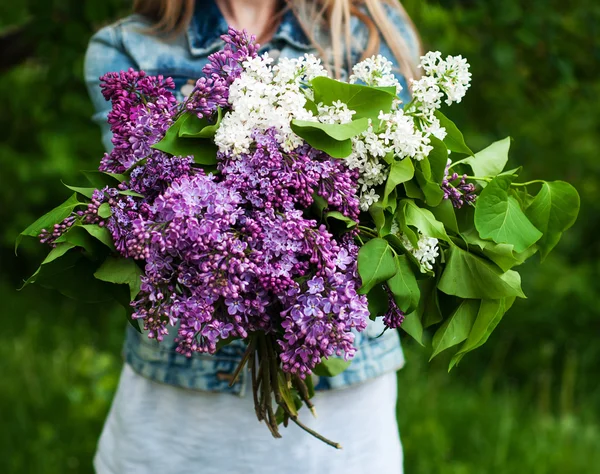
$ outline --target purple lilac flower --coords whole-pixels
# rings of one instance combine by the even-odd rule
[[[405,318],[405,314],[400,309],[397,305],[393,295],[386,286],[386,288],[388,295],[388,299],[389,303],[388,310],[383,318],[383,322],[386,328],[392,329],[396,329],[400,327],[403,322]]]
[[[336,210],[353,219],[358,219],[359,203],[356,193],[358,176],[355,171],[349,170],[342,160],[336,160],[306,144],[288,153],[284,152],[280,147],[275,129],[254,134],[255,148],[252,153],[233,158],[219,153],[219,169],[225,177],[225,182],[239,189],[246,200],[257,208],[289,209],[295,207],[306,208],[313,203],[314,195],[319,195],[327,201],[329,210]]]
[[[444,193],[444,199],[450,199],[454,207],[460,208],[465,204],[473,204],[477,196],[475,193],[475,184],[466,182],[467,176],[466,174],[460,177],[460,181],[456,183],[459,179],[459,175],[455,172],[451,175],[449,175],[449,168],[452,162],[449,159],[445,171],[445,176],[442,182],[442,189]]]
[[[100,170],[117,173],[122,173],[147,156],[151,151],[150,146],[161,139],[172,122],[173,117],[176,111],[176,99],[169,89],[174,89],[174,81],[170,78],[164,79],[163,76],[146,76],[143,71],[137,72],[130,68],[128,72],[108,73],[100,78],[102,91],[106,100],[112,100],[112,109],[108,115],[108,122],[111,126],[113,150],[105,155],[101,162]]]
[[[204,76],[197,81],[194,89],[185,104],[186,110],[194,112],[200,118],[211,117],[216,111],[218,107],[228,108],[229,88],[234,81],[242,74],[242,63],[249,58],[256,57],[260,46],[255,43],[255,37],[244,31],[240,32],[230,27],[227,35],[221,37],[225,44],[223,49],[208,56],[208,62],[203,69]]]

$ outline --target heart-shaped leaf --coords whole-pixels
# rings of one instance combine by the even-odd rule
[[[381,238],[376,238],[369,241],[359,250],[358,257],[358,271],[362,281],[362,285],[359,291],[362,294],[366,294],[376,285],[384,282],[391,278],[396,272],[396,263],[391,249],[387,241]]]
[[[511,176],[498,176],[489,183],[479,196],[476,203],[474,221],[480,236],[485,239],[489,238],[495,242],[513,245],[515,252],[521,253],[539,240],[543,234],[536,228],[522,211],[518,201],[508,193],[513,177]]]
[[[449,249],[447,262],[438,284],[438,289],[446,294],[471,299],[499,299],[507,297],[525,297],[521,289],[520,275],[514,271],[502,272],[498,267],[473,254],[453,245]]]
[[[475,176],[478,177],[493,177],[500,174],[506,165],[508,159],[508,155],[511,143],[510,136],[504,139],[493,143],[473,156],[465,160],[471,167]]]
[[[446,130],[447,134],[444,142],[448,149],[453,152],[469,155],[474,155],[470,148],[466,144],[463,135],[453,122],[442,113],[436,110],[435,115],[440,122],[440,125]]]
[[[327,124],[318,122],[299,120],[292,120],[291,127],[294,133],[302,138],[308,143],[315,148],[321,150],[335,158],[343,158],[348,156],[352,151],[352,145],[351,138],[355,137],[368,128],[368,119],[362,118],[343,124]]]
[[[543,260],[553,248],[557,245],[563,232],[573,225],[577,217],[580,206],[580,198],[575,188],[568,183],[561,181],[556,181],[552,182],[545,182],[535,198],[526,209],[526,214],[537,228],[543,232],[543,235],[537,244],[539,248]]]
[[[480,305],[480,300],[468,299],[463,301],[458,307],[436,332],[432,340],[433,352],[430,360],[444,350],[458,344],[466,339],[470,332],[478,310]]]

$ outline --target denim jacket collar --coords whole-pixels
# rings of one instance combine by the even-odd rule
[[[187,36],[191,54],[195,56],[205,56],[219,49],[223,45],[220,36],[228,32],[228,24],[214,0],[198,0],[195,7],[195,11],[187,31]],[[308,51],[312,48],[297,19],[291,10],[287,9],[284,13],[280,25],[270,42],[281,41],[299,49]]]

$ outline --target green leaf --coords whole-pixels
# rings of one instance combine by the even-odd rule
[[[405,212],[407,205],[407,200],[402,200],[399,204],[397,211],[394,216],[395,220],[399,226],[401,233],[408,239],[414,249],[417,247],[419,238],[416,232],[408,225]],[[406,250],[404,244],[400,240],[399,242],[405,254]]]
[[[395,189],[400,184],[409,181],[413,178],[415,171],[413,163],[410,159],[405,158],[405,159],[398,161],[393,161],[390,167],[388,178],[386,182],[383,199],[383,206],[387,206],[388,197]]]
[[[96,170],[85,170],[81,172],[95,189],[99,189],[100,190],[107,186],[113,188],[115,188],[122,182],[126,179],[126,176],[119,174],[98,171]]]
[[[427,157],[430,169],[430,174],[429,179],[439,186],[442,182],[445,176],[445,171],[448,160],[448,149],[442,141],[432,136],[430,138],[430,143],[433,147],[433,148]],[[422,163],[425,160],[421,160]]]
[[[115,257],[109,256],[99,268],[94,272],[94,277],[99,280],[115,284],[125,284],[129,286],[131,300],[134,300],[140,290],[140,277],[143,273],[134,260],[120,257]]]
[[[346,104],[349,109],[356,111],[353,119],[370,118],[375,122],[377,120],[380,112],[389,113],[393,102],[396,98],[395,88],[391,87],[386,88],[384,87],[379,88],[356,84],[350,84],[321,76],[314,79],[311,82],[314,93],[315,102],[330,105],[335,101],[339,100]]]
[[[468,337],[457,353],[453,357],[450,363],[450,369],[454,366],[459,363],[463,356],[467,353],[479,347],[485,343],[494,329],[498,325],[506,311],[504,299],[494,300],[489,300],[482,300],[474,323],[469,333]]]
[[[87,198],[92,199],[93,194],[96,189],[97,188],[89,187],[77,187],[68,185],[64,183],[63,184],[64,186],[73,191],[82,195]]]
[[[145,198],[145,196],[141,194],[131,190],[125,190],[117,192],[121,195],[141,198]]]
[[[442,351],[448,348],[458,344],[467,339],[473,325],[480,304],[479,300],[468,299],[463,301],[447,320],[440,327],[433,336],[432,344],[433,348],[433,353],[429,360],[431,360]]]
[[[43,229],[49,230],[56,224],[61,222],[72,213],[75,207],[86,204],[79,201],[76,194],[73,194],[70,198],[38,219],[18,235],[15,244],[15,254],[24,236],[37,237]]]
[[[314,368],[312,372],[316,375],[321,376],[333,377],[339,375],[349,367],[352,361],[346,361],[340,358],[332,357],[328,359],[322,359],[320,363]]]
[[[379,236],[384,237],[390,234],[394,216],[392,213],[387,210],[390,206],[384,209],[383,203],[379,201],[372,204],[369,209],[369,213],[371,216],[378,232]]]
[[[114,298],[123,308],[128,322],[140,335],[142,332],[140,325],[140,320],[132,317],[134,312],[134,310],[131,305],[131,293],[129,288],[124,285],[111,285],[112,294]],[[228,340],[222,340],[216,345],[219,350],[219,343],[224,345],[232,341]],[[96,279],[95,281],[100,281]]]
[[[192,112],[188,112],[185,114],[178,132],[179,137],[186,138],[212,138],[215,136],[216,132],[220,125],[222,118],[222,110],[219,106],[217,109],[217,117],[216,122],[212,122],[205,118],[202,119],[198,118],[196,114]]]
[[[423,200],[430,206],[437,206],[443,199],[444,195],[443,191],[440,186],[432,181],[427,179],[424,175],[421,169],[417,168],[415,171],[415,176],[423,195]]]
[[[89,225],[81,225],[80,227],[88,232],[90,235],[98,240],[110,249],[115,251],[115,249],[111,233],[106,227],[101,227],[95,224]]]
[[[107,202],[105,202],[100,205],[98,209],[98,215],[103,218],[109,218],[112,214],[112,212],[110,206]]]
[[[383,285],[379,284],[375,285],[367,295],[368,307],[370,314],[370,319],[374,321],[377,317],[385,315],[389,308],[389,300],[388,295]]]
[[[460,232],[459,229],[456,216],[456,212],[454,207],[449,199],[443,199],[438,206],[430,207],[428,209],[433,215],[435,219],[441,222],[447,230],[449,230],[458,234]]]
[[[375,202],[369,207],[369,212],[379,233],[385,227],[386,223],[386,212],[382,202]]]
[[[414,199],[418,199],[422,201],[426,201],[425,195],[419,186],[416,179],[412,180],[404,183],[403,184],[407,197]]]
[[[394,296],[394,299],[398,307],[407,315],[417,309],[420,298],[420,292],[413,268],[412,268],[406,255],[401,255],[396,257],[397,270],[395,275],[387,281],[387,285]]]
[[[310,399],[314,398],[315,392],[313,380],[311,375],[308,375],[305,379],[304,381],[307,388],[308,396],[309,400]]]
[[[392,250],[387,241],[381,238],[376,238],[369,241],[359,250],[358,257],[358,271],[363,283],[358,293],[367,294],[376,285],[384,282],[392,277],[396,272],[396,265]]]
[[[418,310],[416,310],[406,315],[405,314],[405,318],[400,327],[401,329],[409,335],[417,342],[422,346],[424,346],[423,341],[423,332],[424,330]]]
[[[494,265],[471,253],[452,245],[448,252],[449,257],[444,270],[438,283],[438,289],[444,293],[464,298],[475,299],[499,299],[512,296],[524,298],[520,283],[520,276],[515,270],[502,273],[500,269]]]
[[[311,206],[311,210],[319,217],[319,220],[322,216],[324,210],[328,207],[328,203],[326,199],[321,196],[317,195],[319,194],[314,193],[312,197],[313,198],[313,202]]]
[[[168,130],[162,140],[152,146],[152,148],[157,149],[174,156],[193,156],[196,163],[203,165],[212,165],[216,164],[216,158],[217,148],[212,139],[185,137],[180,137],[179,132],[182,125],[188,118],[184,113]]]
[[[423,302],[422,317],[423,326],[426,328],[439,323],[444,319],[440,307],[438,293],[436,285],[436,281],[432,278],[429,279],[420,281],[419,286],[421,290],[421,301]]]
[[[346,229],[350,229],[356,226],[357,222],[338,211],[330,211],[325,214],[325,220],[328,221],[331,219],[341,222],[345,225]]]
[[[473,155],[473,153],[466,144],[463,135],[452,121],[439,111],[435,111],[435,115],[439,120],[441,126],[446,129],[447,135],[444,141],[444,143],[450,151],[468,155]]]
[[[315,148],[323,151],[335,158],[344,158],[351,154],[352,150],[352,145],[351,138],[358,135],[368,128],[368,118],[361,118],[345,124],[326,124],[317,122],[298,120],[292,120],[291,127],[294,133],[302,138],[308,143]]]
[[[75,225],[68,230],[55,241],[58,243],[69,243],[76,247],[80,247],[84,249],[90,254],[94,253],[96,243],[89,233],[87,232],[78,225]]]
[[[463,238],[468,244],[478,246],[482,254],[498,265],[503,271],[507,271],[516,266],[522,264],[525,260],[534,254],[537,250],[536,246],[532,246],[525,251],[520,253],[516,253],[512,244],[498,244],[492,241],[481,239],[477,232],[474,228],[466,232],[461,234]]]
[[[405,253],[406,249],[403,243],[400,239],[396,234],[388,234],[384,236],[384,238],[391,246],[398,253]]]
[[[481,193],[476,202],[474,219],[475,225],[481,237],[485,239],[489,238],[498,243],[504,243],[513,245],[516,252],[522,252],[538,241],[542,237],[542,233],[534,226],[521,209],[517,200],[508,194],[512,180],[512,176],[498,176],[491,181]]]
[[[422,192],[424,199],[430,207],[439,205],[444,196],[441,184],[445,174],[445,170],[448,159],[448,150],[444,143],[434,137],[431,137],[431,143],[433,147],[428,157],[417,162],[415,173],[416,180]]]
[[[568,183],[561,181],[555,181],[553,182],[545,182],[533,201],[526,210],[526,213],[536,227],[543,232],[543,235],[537,244],[540,250],[542,261],[559,241],[563,232],[572,226],[576,220],[580,206],[580,198],[575,188]]]
[[[59,258],[55,258],[52,262],[43,265],[37,274],[34,279],[35,283],[45,288],[55,290],[63,295],[73,299],[90,303],[98,303],[107,302],[113,300],[114,294],[113,288],[109,285],[94,278],[93,273],[97,264],[96,264],[85,258],[81,252],[71,251]]]
[[[465,160],[465,163],[470,165],[476,177],[493,177],[500,174],[504,168],[508,160],[508,155],[511,143],[510,136],[504,139],[493,143],[473,156]]]
[[[294,400],[291,392],[285,377],[282,371],[278,369],[277,374],[277,380],[279,391],[283,400],[292,416],[297,416],[298,414]]]
[[[435,323],[441,322],[442,318],[437,302],[437,292],[435,288],[435,280],[430,278],[418,282],[420,297],[418,307],[412,312],[407,314],[400,328],[409,335],[424,348],[423,337],[424,327],[426,327],[425,323],[429,320],[435,319]],[[437,314],[435,317],[433,309],[437,310]]]
[[[64,242],[62,243],[58,243],[49,253],[46,257],[41,263],[37,270],[26,280],[20,289],[22,289],[26,286],[30,284],[35,283],[38,276],[43,270],[43,266],[49,264],[62,257],[70,250],[76,246],[69,242]]]
[[[318,116],[319,114],[318,108],[314,101],[306,97],[306,101],[304,106],[305,110],[306,110],[313,113],[313,115]]]
[[[417,206],[415,202],[410,200],[403,200],[402,202],[406,224],[415,227],[424,235],[446,241],[452,242],[447,234],[443,224],[437,220],[430,210]]]

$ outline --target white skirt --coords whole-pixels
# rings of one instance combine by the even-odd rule
[[[135,373],[130,366],[125,365],[113,403],[100,438],[94,464],[97,474],[244,474],[249,473],[272,474],[402,474],[402,452],[395,414],[397,394],[396,373],[389,373],[364,383],[343,389],[318,392],[314,400],[319,419],[314,419],[307,409],[300,410],[303,422],[324,436],[342,444],[343,450],[337,450],[315,439],[292,423],[286,428],[281,427],[282,439],[273,439],[266,426],[256,420],[252,396],[238,397],[234,395],[193,391],[153,382]]]

